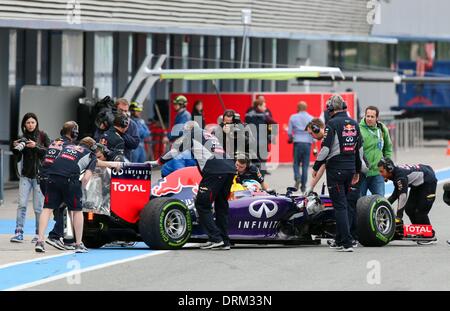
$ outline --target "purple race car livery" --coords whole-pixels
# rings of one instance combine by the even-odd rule
[[[83,241],[87,247],[96,248],[113,241],[144,241],[151,249],[178,249],[187,243],[206,241],[207,237],[198,221],[198,216],[194,203],[201,176],[196,167],[189,167],[178,170],[151,185],[151,167],[147,164],[137,164],[131,163],[118,172],[112,171],[110,175],[103,172],[96,173],[86,193],[83,208],[85,219]],[[255,192],[247,190],[232,192],[229,201],[229,234],[232,244],[242,243],[299,245],[304,244],[320,244],[321,238],[333,238],[335,233],[335,216],[332,203],[328,196],[313,194],[306,196],[293,194],[294,188],[288,188],[285,194],[269,194],[265,192]],[[389,203],[381,196],[367,196],[359,200],[357,205],[358,239],[364,246],[383,246],[394,238],[396,231],[395,216]]]

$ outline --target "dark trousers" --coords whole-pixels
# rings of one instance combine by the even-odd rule
[[[407,202],[405,206],[405,211],[409,218],[412,224],[422,224],[429,225],[431,224],[429,219],[428,214],[435,200],[436,189],[437,183],[433,182],[431,183],[425,183],[418,187],[413,187],[410,189],[409,196]]]
[[[357,207],[356,209],[358,199],[361,197],[361,176],[360,174],[360,179],[357,184],[353,185],[351,185],[347,197],[349,205],[348,214],[349,223],[350,229],[350,233],[353,239],[354,240],[358,240],[357,229]]]
[[[228,227],[228,213],[229,207],[228,202],[228,198],[233,180],[235,174],[205,174],[200,182],[195,204],[199,216],[200,224],[201,224],[208,236],[210,241],[215,242],[223,241],[225,244],[229,244]],[[215,215],[215,222],[212,211],[212,203],[214,203]]]
[[[48,238],[52,239],[56,239],[63,238],[64,236],[64,216],[65,208],[61,207],[61,208],[53,210],[53,215],[55,223],[53,229],[49,232],[48,237]],[[47,185],[48,179],[42,178],[39,183],[41,191],[44,196],[46,196],[47,192]]]
[[[327,181],[330,198],[331,199],[335,210],[336,224],[336,244],[340,246],[351,247],[352,245],[353,238],[350,232],[350,224],[354,223],[356,214],[355,210],[352,206],[352,191],[350,191],[351,182],[355,171],[349,170],[343,170],[328,168],[327,166]]]

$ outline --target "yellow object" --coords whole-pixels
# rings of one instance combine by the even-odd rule
[[[233,183],[231,187],[230,192],[233,192],[245,190],[247,189],[241,184],[236,182],[236,175],[233,180]]]

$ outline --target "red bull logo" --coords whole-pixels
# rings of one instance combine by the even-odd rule
[[[188,167],[176,171],[161,180],[157,185],[152,188],[151,192],[152,196],[161,197],[170,194],[177,194],[181,192],[184,188],[191,188],[194,195],[197,194],[200,181],[202,178],[197,167]]]
[[[343,131],[342,136],[345,137],[352,136],[357,136],[356,129],[355,125],[350,124],[346,124],[348,125],[345,125]]]

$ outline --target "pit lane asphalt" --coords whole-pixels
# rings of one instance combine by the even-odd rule
[[[320,246],[299,246],[295,247],[277,246],[236,245],[231,251],[207,251],[190,248],[142,257],[138,255],[131,259],[95,270],[88,270],[80,274],[76,283],[73,277],[66,277],[37,286],[25,287],[26,290],[61,290],[66,291],[89,290],[150,290],[159,291],[182,290],[221,290],[225,291],[242,290],[274,290],[278,291],[305,290],[450,290],[450,248],[445,241],[450,238],[450,208],[442,200],[442,183],[438,185],[437,199],[430,214],[431,220],[437,232],[438,241],[437,245],[419,246],[412,242],[395,241],[382,248],[372,248],[358,247],[354,253],[340,253],[327,247],[324,240]],[[450,165],[449,158],[443,157],[444,149],[434,150],[427,149],[426,159],[421,159],[425,153],[415,151],[403,154],[397,161],[401,163],[430,163],[436,170]],[[292,182],[292,168],[288,166],[279,168],[266,178],[270,185],[280,191]],[[23,247],[33,258],[37,258],[28,243],[14,246],[14,251],[21,254]],[[1,249],[7,251],[12,248],[2,236]],[[49,248],[49,255],[62,254]],[[66,261],[74,260],[73,255],[69,254]],[[79,254],[75,257],[82,258],[86,254]],[[128,249],[119,249],[120,254]]]
[[[378,248],[357,247],[354,253],[340,253],[327,247],[324,240],[320,246],[299,246],[295,247],[240,245],[233,247],[231,251],[208,251],[191,248],[168,252],[160,255],[129,262],[90,272],[81,273],[80,284],[71,284],[65,279],[30,288],[32,290],[152,290],[156,291],[177,290],[226,290],[279,290],[283,291],[300,290],[450,290],[450,248],[444,240],[450,239],[450,208],[442,200],[443,191],[440,183],[438,193],[438,198],[430,214],[432,222],[438,234],[439,241],[436,245],[419,246],[412,242],[402,241],[393,242],[384,247]]]

